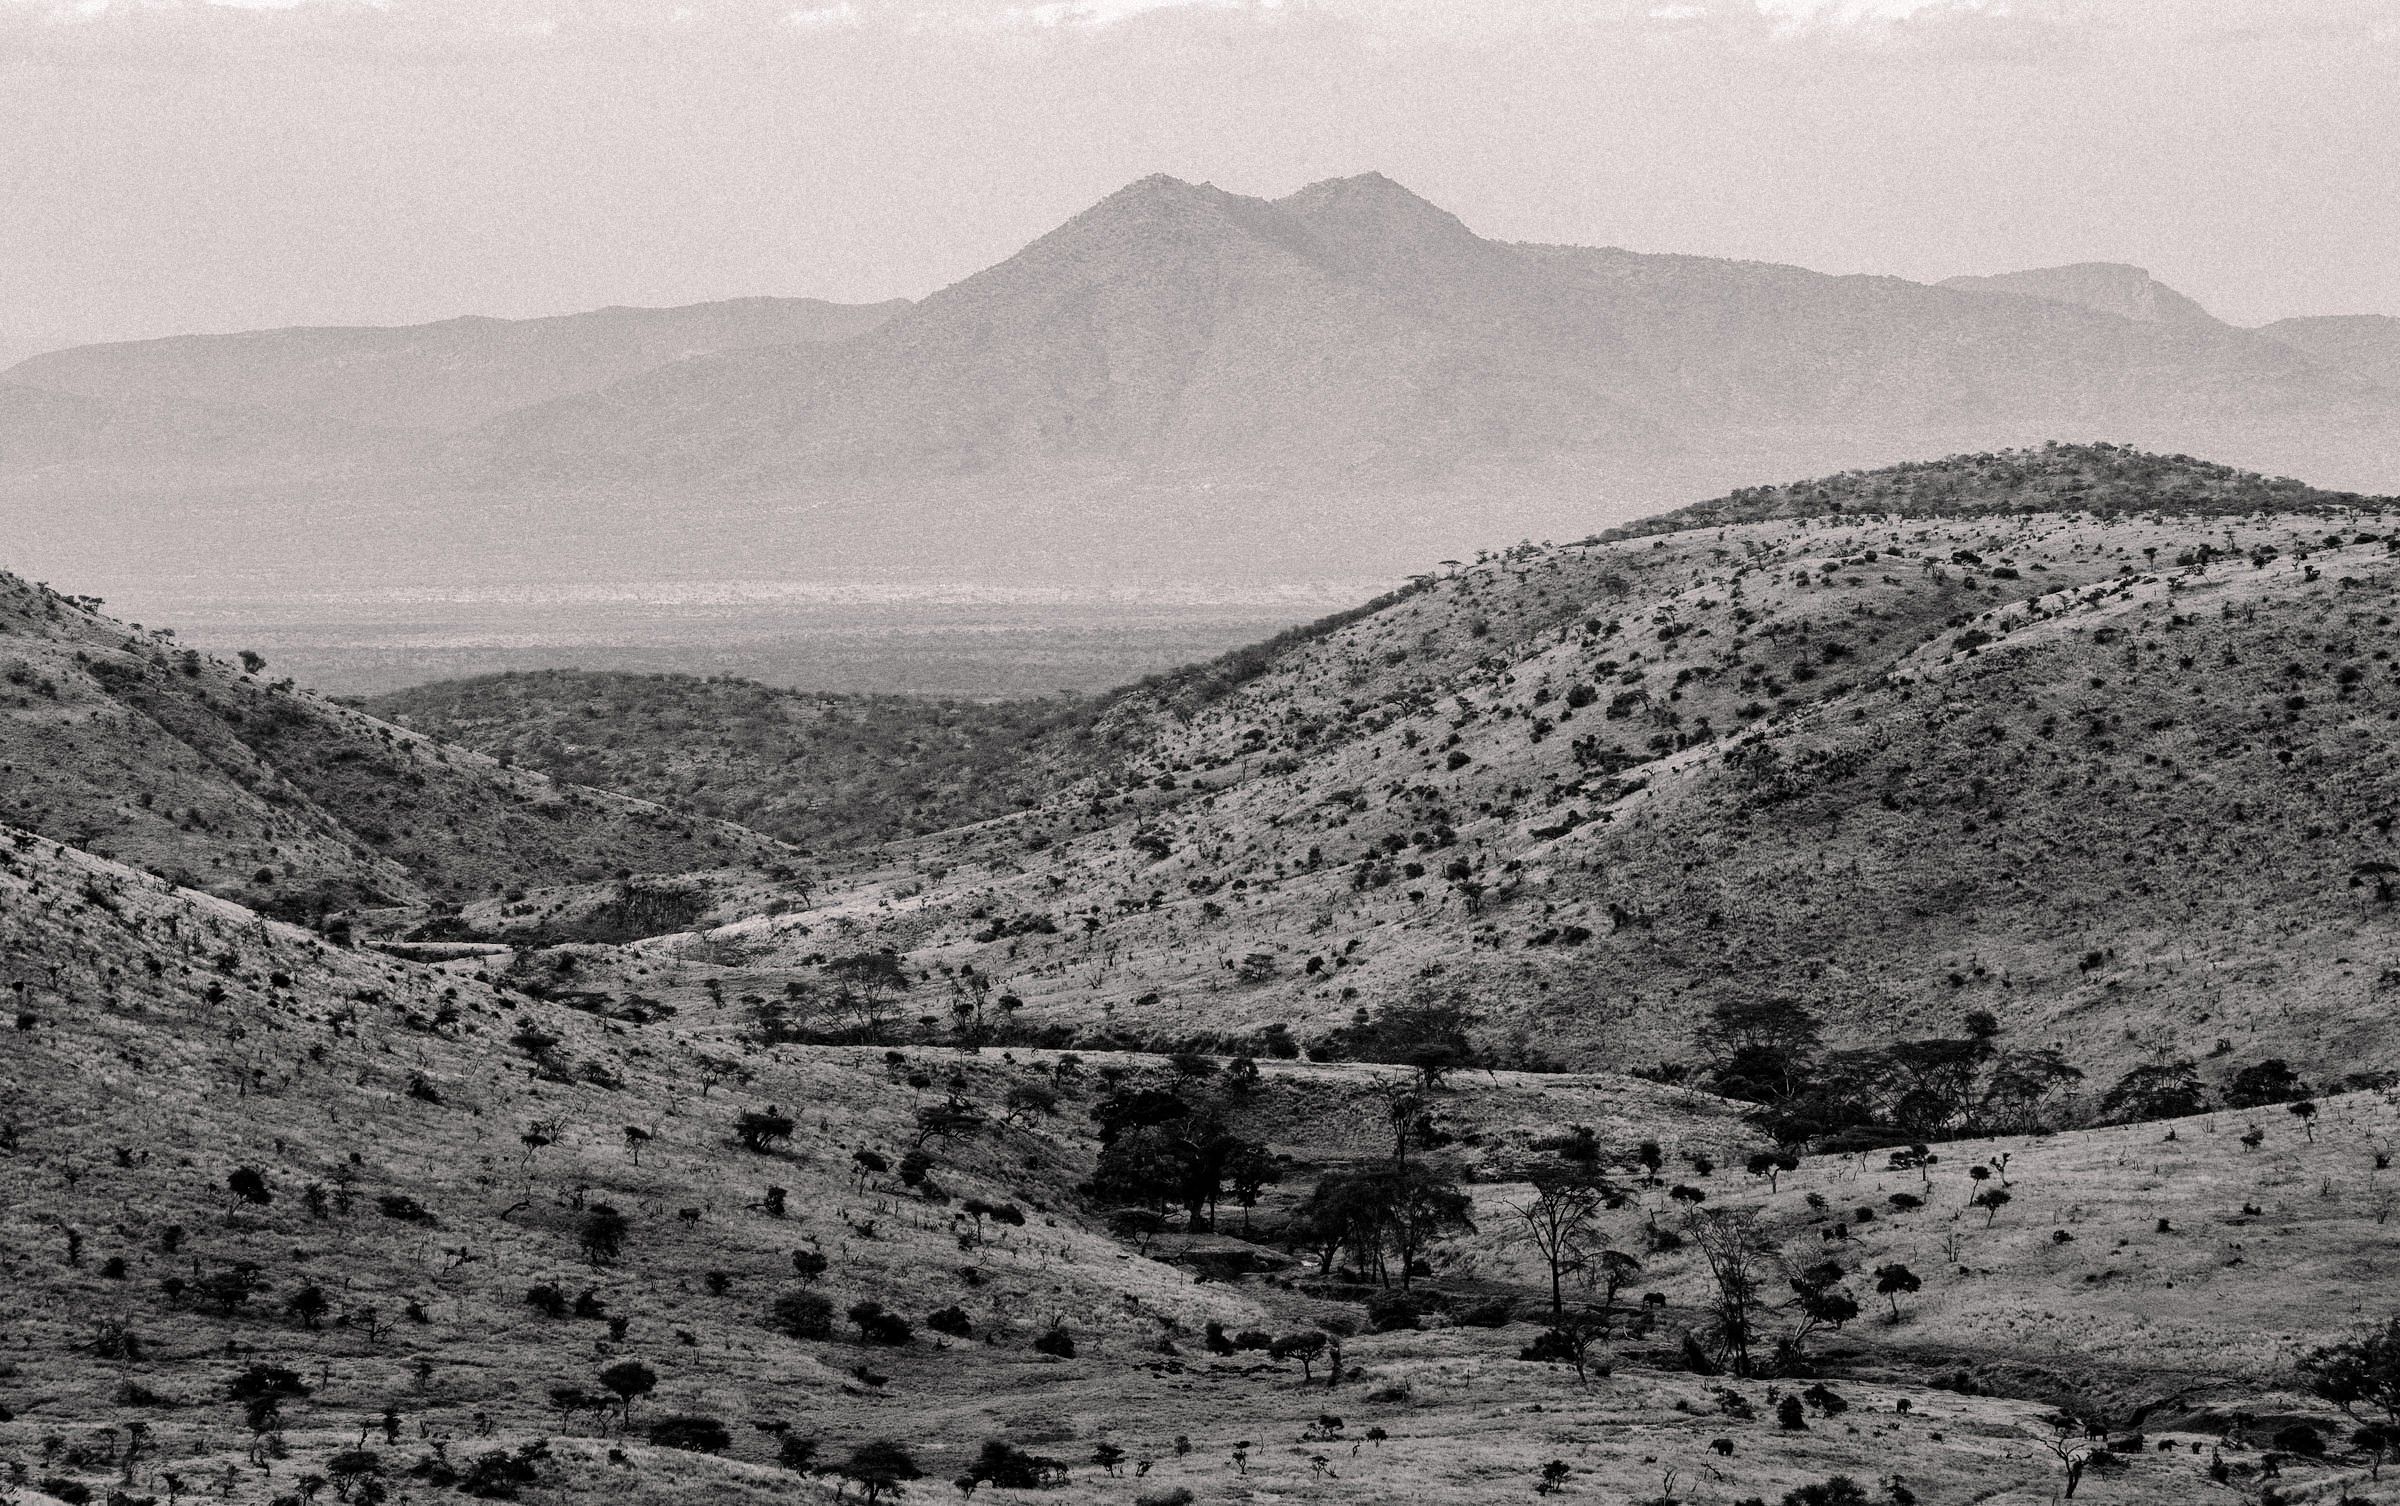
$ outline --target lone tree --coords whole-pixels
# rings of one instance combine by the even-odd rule
[[[1289,1358],[1298,1360],[1303,1370],[1303,1386],[1307,1385],[1313,1377],[1313,1365],[1327,1348],[1328,1338],[1324,1332],[1311,1331],[1278,1337],[1267,1347],[1270,1357],[1277,1360]]]
[[[858,1485],[868,1505],[904,1493],[906,1483],[922,1478],[922,1471],[907,1450],[896,1442],[886,1439],[858,1445],[838,1472]]]
[[[761,1153],[769,1152],[779,1143],[788,1141],[796,1128],[795,1121],[781,1113],[777,1106],[771,1104],[763,1111],[746,1111],[737,1119],[736,1136],[745,1149]]]
[[[2072,1499],[2093,1455],[2098,1451],[2098,1445],[2090,1440],[2081,1421],[2070,1413],[2062,1412],[2045,1419],[2050,1435],[2028,1434],[2060,1462],[2066,1477],[2063,1499]]]
[[[2313,1350],[2296,1366],[2300,1379],[2315,1396],[2332,1403],[2357,1421],[2373,1423],[2387,1434],[2400,1433],[2400,1315],[2387,1320],[2383,1327],[2357,1338]]]
[[[1847,1273],[1838,1263],[1827,1260],[1789,1275],[1789,1284],[1794,1296],[1783,1305],[1794,1317],[1793,1327],[1778,1343],[1778,1361],[1787,1372],[1799,1370],[1805,1364],[1805,1346],[1818,1328],[1829,1328],[1837,1332],[1859,1314],[1858,1303],[1842,1285]]]
[[[620,1257],[631,1221],[611,1204],[593,1204],[579,1230],[579,1244],[587,1261],[595,1267],[610,1264]]]
[[[1711,1278],[1709,1333],[1723,1363],[1739,1377],[1754,1374],[1753,1350],[1759,1339],[1767,1284],[1780,1268],[1776,1244],[1759,1226],[1755,1210],[1730,1208],[1692,1208],[1684,1216],[1683,1229],[1688,1242],[1699,1251]]]
[[[954,1092],[940,1102],[919,1108],[915,1116],[916,1131],[911,1144],[921,1150],[930,1142],[950,1143],[973,1137],[986,1125],[986,1116],[979,1106]]]
[[[1604,1323],[1610,1320],[1620,1291],[1643,1270],[1640,1261],[1629,1254],[1613,1249],[1601,1249],[1583,1272],[1586,1285],[1597,1289],[1602,1293],[1601,1312]]]
[[[655,1371],[637,1361],[627,1360],[611,1365],[599,1373],[598,1380],[605,1389],[620,1398],[621,1422],[629,1422],[631,1407],[635,1400],[656,1390],[657,1378]]]
[[[1592,1367],[1591,1345],[1606,1334],[1610,1322],[1606,1313],[1587,1308],[1555,1313],[1552,1324],[1521,1350],[1518,1357],[1522,1361],[1570,1364],[1574,1369],[1579,1387],[1587,1385]],[[1604,1377],[1610,1370],[1604,1362],[1600,1368]]]
[[[1896,1297],[1905,1294],[1913,1295],[1921,1289],[1922,1280],[1901,1263],[1893,1263],[1876,1268],[1876,1292],[1887,1297],[1891,1308],[1891,1321],[1896,1325],[1901,1319]]]
[[[1583,1269],[1596,1251],[1608,1241],[1595,1222],[1610,1196],[1605,1183],[1574,1168],[1542,1168],[1533,1174],[1531,1199],[1509,1206],[1524,1227],[1518,1237],[1531,1244],[1545,1262],[1549,1275],[1551,1306],[1554,1317],[1563,1311],[1563,1278],[1567,1272]]]
[[[1771,1194],[1778,1190],[1778,1180],[1781,1173],[1798,1169],[1800,1162],[1797,1156],[1787,1151],[1760,1151],[1749,1156],[1745,1164],[1746,1171],[1753,1176],[1763,1177],[1768,1180]]]
[[[2288,1104],[2287,1111],[2302,1123],[2308,1139],[2312,1144],[2314,1136],[2314,1121],[2319,1112],[2317,1104],[2312,1100],[2304,1098]]]
[[[910,988],[909,976],[897,955],[890,951],[862,952],[833,959],[824,968],[837,985],[836,1001],[856,1015],[858,1033],[868,1044],[884,1044],[889,1027],[889,1008],[893,996]]]

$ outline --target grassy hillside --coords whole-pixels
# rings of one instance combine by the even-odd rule
[[[894,946],[925,964],[973,965],[1027,1001],[1023,1021],[1234,1035],[1282,1020],[1310,1035],[1396,998],[1456,992],[1486,1012],[1493,1038],[1593,1066],[1683,1061],[1696,1017],[1715,1000],[1789,994],[1820,1010],[1844,1042],[1951,1030],[1970,1010],[1994,1010],[2020,1045],[2058,1045],[2096,1075],[2166,1044],[2232,1068],[2266,1038],[2320,1075],[2400,1066],[2377,1021],[2395,984],[2378,961],[2400,782],[2383,751],[2400,696],[2391,649],[2400,585],[2385,515],[2305,493],[2277,512],[2178,514],[2172,489],[2112,488],[2104,511],[1941,514],[1952,473],[1917,467],[1930,514],[1749,523],[1493,557],[1242,669],[1203,697],[1151,688],[1146,752],[1036,809],[858,857],[778,922],[725,933],[786,966],[857,945]]]
[[[817,1468],[888,1438],[942,1491],[993,1441],[1055,1461],[1049,1500],[1491,1501],[1559,1483],[1570,1498],[1740,1506],[2052,1501],[2081,1457],[2080,1501],[2400,1499],[2297,1363],[2389,1317],[2400,890],[2400,518],[2370,502],[2099,448],[1962,460],[1756,498],[1755,516],[1485,557],[1265,645],[1064,710],[779,696],[734,682],[526,676],[427,693],[444,729],[691,800],[744,798],[815,836],[810,860],[744,830],[556,782],[191,655],[35,586],[5,598],[7,811],[71,841],[0,826],[0,933],[15,1017],[0,1069],[0,1472],[26,1501],[179,1498],[814,1500],[861,1489]],[[1730,1026],[1805,1012],[1822,1028],[1784,1101],[1883,1095],[1816,1126],[1709,1093]],[[1545,1333],[1550,1277],[1523,1212],[1562,1179],[1588,1192],[1591,1242],[1560,1284],[1597,1333],[1581,1380]],[[366,951],[258,915],[299,883],[397,902],[361,917]],[[1758,1373],[1740,1374],[1719,1274],[1731,1251],[1755,1263]],[[2183,1065],[2212,1113],[2108,1102],[2119,1073]],[[2068,1067],[2023,1101],[1957,1095],[2047,1051]],[[215,863],[217,895],[146,874]],[[651,1389],[588,1406],[622,1363]],[[1398,1198],[1359,1236],[1343,1198]]]
[[[473,897],[566,878],[733,868],[754,871],[785,859],[778,844],[738,826],[675,814],[649,803],[572,787],[394,727],[279,680],[178,647],[170,636],[140,631],[101,615],[94,604],[0,574],[0,812],[19,826],[298,918],[347,907]]]
[[[1554,1458],[1579,1496],[1742,1501],[1850,1475],[1885,1501],[2045,1500],[2059,1478],[2041,1418],[2066,1399],[2147,1431],[2088,1494],[2133,1504],[2193,1500],[2218,1449],[2237,1483],[2257,1480],[2270,1428],[2330,1414],[2279,1389],[2276,1351],[2206,1343],[2266,1331],[2287,1347],[2344,1331],[2345,1301],[2381,1269],[2375,1178],[2357,1161],[2392,1128],[2386,1104],[2331,1103],[2311,1145],[2278,1127],[2258,1154],[2188,1123],[2172,1150],[2143,1132],[1956,1148],[1928,1181],[1812,1158],[1770,1195],[1725,1166],[1747,1135],[1713,1099],[1625,1080],[1462,1076],[1435,1098],[1482,1217],[1426,1285],[1451,1311],[1499,1297],[1496,1316],[1367,1333],[1353,1287],[1273,1276],[1201,1281],[1176,1237],[1116,1243],[1074,1187],[1093,1165],[1088,1108],[1118,1070],[1164,1083],[1163,1064],[1096,1056],[1071,1073],[1057,1055],[758,1046],[713,998],[742,977],[701,961],[626,960],[676,1013],[630,1020],[527,995],[477,959],[437,967],[355,952],[28,834],[0,832],[0,946],[33,967],[0,1079],[9,1103],[0,1158],[0,1459],[29,1503],[137,1492],[263,1503],[326,1488],[424,1501],[511,1495],[539,1503],[630,1491],[647,1501],[832,1499],[837,1482],[795,1468],[785,1438],[835,1462],[879,1436],[903,1442],[937,1489],[995,1438],[1067,1465],[1057,1501],[1294,1499],[1473,1501],[1530,1490]],[[1823,1243],[1824,1211],[1923,1186],[1929,1211],[1860,1223],[1845,1265],[1905,1257],[1930,1278],[1897,1325],[1860,1320],[1826,1342],[1820,1383],[1835,1399],[1780,1427],[1771,1384],[1688,1373],[1673,1356],[1707,1295],[1696,1261],[1646,1233],[1678,1218],[1664,1178],[1607,1218],[1657,1297],[1602,1345],[1616,1371],[1582,1387],[1563,1366],[1522,1360],[1540,1285],[1504,1232],[1526,1188],[1511,1181],[1573,1122],[1597,1126],[1610,1173],[1632,1177],[1630,1138],[1663,1138],[1673,1181],[1761,1215],[1795,1253]],[[1390,1070],[1268,1062],[1235,1114],[1290,1155],[1290,1181],[1257,1215],[1271,1225],[1318,1170],[1382,1152],[1360,1121]],[[1342,1373],[1203,1344],[1208,1325],[1341,1335]],[[2020,1202],[1948,1246],[1965,1165],[2005,1149]],[[933,1143],[928,1178],[889,1175],[929,1103],[983,1105],[984,1128]],[[563,1411],[556,1397],[630,1361],[655,1381],[626,1408]],[[831,1300],[834,1334],[796,1338],[771,1326],[778,1298],[815,1291]],[[913,1321],[907,1343],[865,1344],[841,1312],[872,1297]],[[2111,1353],[2129,1333],[2170,1339],[2172,1372],[2131,1378]],[[2285,1484],[2366,1489],[2361,1463],[2282,1463]],[[738,1142],[741,1115],[779,1111],[791,1133],[756,1152]],[[677,1415],[725,1429],[695,1452],[649,1431]],[[1058,1115],[999,1116],[1010,1088],[1056,1089]],[[953,1303],[971,1332],[947,1337],[915,1319]],[[2202,1282],[2207,1301],[2173,1306],[2153,1294],[2173,1280]],[[1054,1330],[1074,1339],[1071,1357],[1032,1347]],[[826,1257],[822,1276],[799,1276],[793,1252]],[[1022,1225],[970,1213],[1006,1203]]]

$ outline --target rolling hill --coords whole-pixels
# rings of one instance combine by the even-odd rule
[[[1941,1030],[1982,1008],[2104,1078],[2161,1049],[2242,1066],[2258,1039],[2323,1076],[2400,1067],[2382,1020],[2399,979],[2375,960],[2389,924],[2400,777],[2383,751],[2400,698],[2391,627],[2400,612],[2390,500],[2314,491],[2188,460],[2104,447],[2054,447],[1756,491],[1617,538],[1495,555],[1263,650],[1146,683],[1108,708],[1117,762],[1073,775],[1037,807],[830,861],[787,914],[714,933],[770,969],[834,948],[875,946],[1005,979],[1032,1025],[1234,1041],[1280,1021],[1305,1038],[1347,1023],[1364,1001],[1457,994],[1528,1057],[1668,1068],[1690,1057],[1693,1020],[1719,1000],[1803,998],[1844,1041]]]
[[[2227,1490],[2375,1501],[2378,1458],[2294,1367],[2386,1317],[2393,1106],[2400,504],[2114,446],[2047,446],[1750,489],[1569,545],[1504,548],[1244,651],[1063,708],[795,697],[719,680],[512,676],[409,697],[410,714],[452,736],[621,786],[587,791],[204,657],[37,585],[0,584],[0,942],[15,1010],[0,1088],[0,1462],[17,1497],[79,1506],[118,1491],[228,1500],[854,1499],[870,1480],[1151,1506],[1243,1499],[1484,1501],[1525,1491],[1801,1506],[2051,1500],[2075,1458],[2091,1499],[2164,1506]],[[2052,1051],[2073,1067],[2019,1124],[1803,1136],[1779,1162],[1751,1105],[1699,1090],[1699,1021],[1797,1007],[1821,1021],[1828,1074],[1870,1044]],[[1596,1367],[1566,1362],[1529,1209],[1561,1175],[1602,1178],[1570,1285]],[[1727,1374],[1722,1238],[1756,1263],[1772,1366]],[[2122,1070],[2182,1063],[2227,1109],[2126,1116],[2099,1101]],[[788,847],[639,796],[737,808],[820,844],[803,873]],[[1426,1201],[1360,1235],[1338,1199],[1353,1186],[1423,1187]],[[299,885],[357,910],[352,933],[266,917]],[[1468,1034],[1465,1060],[1392,1032],[1429,1017]],[[1245,1181],[1192,1181],[1202,1152],[1245,1157]]]

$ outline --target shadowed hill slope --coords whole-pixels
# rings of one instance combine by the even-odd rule
[[[568,786],[420,736],[100,615],[91,604],[0,574],[0,813],[15,824],[295,918],[358,905],[463,898],[579,875],[593,881],[627,869],[646,872],[758,867],[782,861],[779,845],[739,826],[681,816],[642,801]]]
[[[842,849],[964,825],[1038,804],[1060,786],[1115,756],[1091,725],[1096,702],[1064,699],[989,703],[780,690],[737,679],[545,671],[442,682],[362,700],[361,708],[402,726],[581,784],[628,793],[745,826],[806,848]]]

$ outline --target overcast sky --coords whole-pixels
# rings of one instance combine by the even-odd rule
[[[0,0],[0,338],[104,338],[301,323],[400,323],[474,312],[511,316],[766,293],[857,300],[920,295],[1002,257],[1112,189],[1154,170],[1271,196],[1326,176],[1381,169],[1491,236],[1745,257],[1925,279],[2079,260],[2135,261],[2238,323],[2309,312],[2400,312],[2400,0],[1135,0],[244,0]]]

